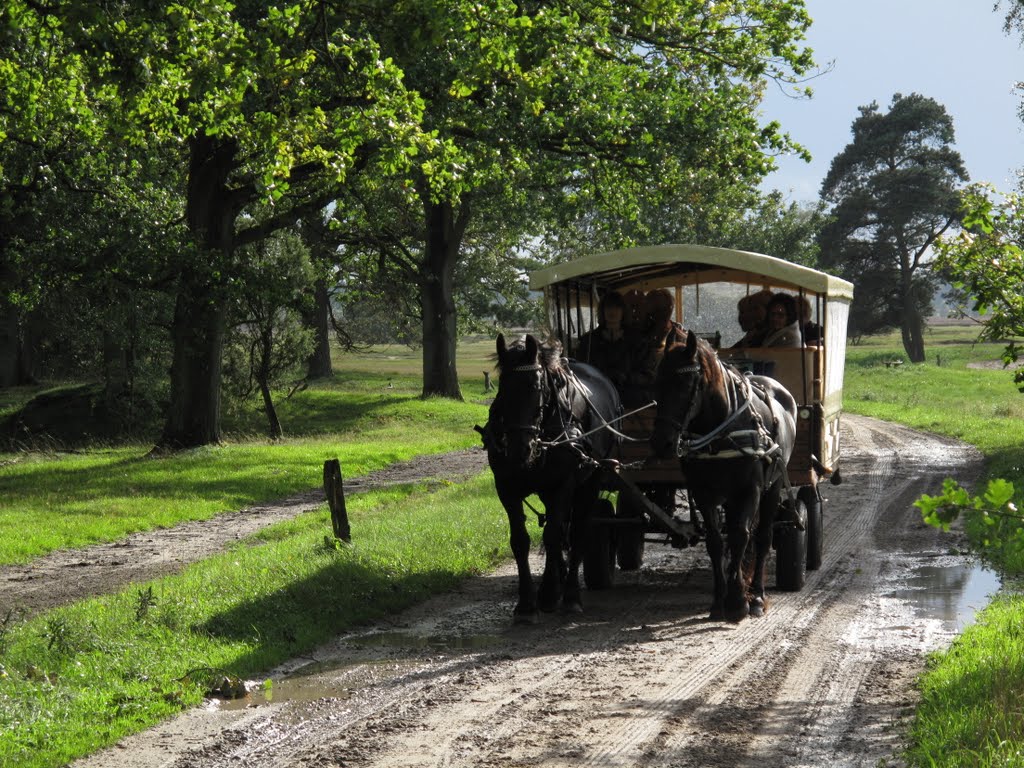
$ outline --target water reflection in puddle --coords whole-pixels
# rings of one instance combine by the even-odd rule
[[[977,564],[966,562],[956,562],[948,564],[923,566],[907,579],[904,587],[891,593],[892,597],[905,600],[912,606],[919,617],[939,620],[958,633],[973,622],[975,614],[986,606],[992,597],[1000,589],[1000,579],[996,573]]]
[[[222,711],[234,711],[271,704],[313,702],[328,698],[349,698],[352,688],[330,678],[337,678],[348,669],[362,668],[365,672],[355,683],[356,688],[366,682],[365,678],[385,677],[416,662],[397,662],[393,659],[375,659],[343,664],[327,661],[307,664],[286,677],[273,680],[269,683],[247,682],[249,693],[243,698],[232,700],[212,700],[211,705]],[[493,645],[501,639],[496,635],[420,635],[398,632],[381,632],[346,638],[346,642],[361,648],[386,648],[412,650],[449,651],[473,651]]]
[[[217,700],[216,709],[223,711],[233,711],[275,703],[319,701],[328,698],[348,698],[351,692],[342,685],[334,684],[317,676],[303,676],[286,678],[274,681],[247,685],[250,690],[244,698],[229,700]]]

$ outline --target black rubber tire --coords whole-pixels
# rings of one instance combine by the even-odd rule
[[[823,553],[823,515],[822,502],[815,489],[809,486],[803,486],[798,493],[798,498],[804,502],[807,512],[806,532],[807,538],[807,547],[806,570],[815,571],[821,568]]]
[[[645,530],[646,524],[643,520],[643,514],[636,503],[630,499],[627,493],[619,492],[616,517],[625,519],[636,518],[640,521],[635,526],[624,524],[617,526],[616,545],[616,556],[619,568],[624,571],[635,571],[641,568],[644,560],[645,540]]]
[[[588,527],[583,558],[583,580],[588,589],[594,590],[609,589],[614,585],[615,561],[615,549],[611,526],[606,524],[597,524],[591,523]],[[608,499],[600,499],[594,509],[594,517],[603,518],[614,517],[614,508]]]
[[[776,553],[776,586],[778,590],[795,592],[801,590],[805,583],[805,574],[807,555],[807,530],[800,530],[791,523],[784,523],[774,529],[774,541]],[[806,508],[802,500],[797,498],[797,513],[806,520]]]

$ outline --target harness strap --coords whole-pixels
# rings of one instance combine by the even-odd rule
[[[757,410],[751,407],[755,390],[765,403],[769,405],[767,391],[719,360],[716,360],[729,384],[729,405],[731,412],[728,417],[709,433],[692,439],[685,439],[681,433],[677,446],[677,455],[680,457],[703,453],[702,458],[735,458],[741,456],[751,456],[767,460],[780,449]],[[738,437],[753,435],[758,437],[757,443],[765,442],[765,446],[755,445],[748,446],[738,445],[732,450],[711,452],[706,450],[720,435],[736,444]],[[724,434],[727,428],[749,409],[755,430],[738,430]],[[735,405],[736,401],[741,399],[741,403]]]
[[[571,369],[566,368],[564,373],[570,386],[580,394],[590,411],[596,414],[601,423],[598,427],[574,436],[568,435],[565,429],[555,440],[542,442],[547,447],[557,447],[564,444],[576,442],[584,438],[603,430],[607,430],[617,437],[631,441],[640,441],[625,434],[611,425],[615,423],[620,423],[625,417],[656,406],[656,401],[652,402],[626,414],[621,414],[609,422],[593,403],[589,396],[587,388]]]

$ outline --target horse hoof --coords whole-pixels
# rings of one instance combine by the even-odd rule
[[[725,619],[725,613],[723,608],[719,606],[712,606],[709,613],[709,619],[712,621],[721,621]]]
[[[732,623],[740,623],[749,616],[749,609],[745,604],[742,608],[729,611],[726,616],[726,620]]]
[[[539,615],[537,611],[529,612],[519,612],[517,611],[513,613],[513,624],[518,625],[535,625],[539,623]]]
[[[583,614],[583,606],[581,601],[577,600],[571,601],[563,601],[563,612],[569,614]]]
[[[760,598],[756,598],[749,603],[749,615],[756,618],[764,615],[766,611],[765,601]]]
[[[538,606],[539,610],[545,613],[551,613],[556,610],[558,603],[557,599],[542,599],[538,601]]]

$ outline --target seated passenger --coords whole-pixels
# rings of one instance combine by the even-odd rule
[[[796,298],[790,294],[778,293],[773,296],[768,306],[768,332],[761,346],[768,347],[802,347],[801,333]]]
[[[823,329],[819,324],[811,320],[812,313],[811,304],[807,297],[800,297],[800,326],[804,344],[815,345],[822,343],[823,339]]]
[[[598,310],[598,327],[580,337],[578,359],[594,366],[607,376],[620,389],[625,385],[631,362],[632,344],[627,340],[623,323],[626,306],[621,294],[612,290],[601,299]]]
[[[643,314],[643,304],[645,296],[643,292],[635,289],[626,292],[623,296],[625,307],[625,315],[623,321],[624,328],[627,335],[635,335],[640,334],[643,330],[644,319]]]
[[[744,333],[743,337],[732,346],[735,348],[761,346],[767,331],[767,306],[772,297],[772,293],[766,289],[762,290],[741,298],[737,304],[738,322]]]
[[[652,399],[653,389],[657,368],[667,347],[675,343],[686,343],[686,332],[680,324],[672,320],[674,302],[671,292],[666,289],[657,289],[649,292],[644,299],[644,325],[642,333],[637,339],[629,383],[631,391],[626,399],[636,403],[647,402]]]

